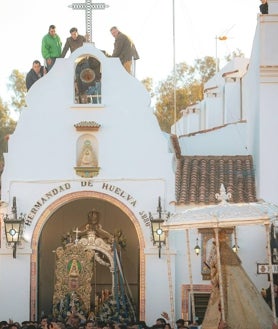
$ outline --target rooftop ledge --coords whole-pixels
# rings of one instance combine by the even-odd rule
[[[103,104],[74,104],[69,107],[72,109],[78,109],[76,110],[81,109],[102,109],[106,106]]]

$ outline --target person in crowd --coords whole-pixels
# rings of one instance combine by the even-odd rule
[[[8,329],[20,329],[20,324],[17,322],[12,322],[14,323],[11,323],[8,325]]]
[[[62,43],[59,36],[57,34],[55,25],[51,25],[50,24],[48,33],[43,37],[42,41],[41,50],[43,58],[45,59],[47,71],[49,71],[53,66],[57,58],[61,57],[61,51]]]
[[[178,319],[176,322],[176,327],[179,329],[189,328],[188,327],[187,325],[186,327],[186,321],[183,319]]]
[[[145,321],[141,320],[140,319],[137,323],[139,329],[148,329],[148,327]]]
[[[79,315],[73,314],[71,314],[68,318],[66,322],[66,325],[70,325],[72,329],[79,329],[81,323],[81,319]]]
[[[154,329],[164,329],[166,324],[166,320],[163,318],[157,318],[155,324],[151,327]]]
[[[125,324],[120,323],[116,323],[115,325],[114,323],[114,329],[128,329],[128,326]]]
[[[178,328],[183,328],[185,325],[185,321],[182,319],[178,319],[176,322],[177,329]]]
[[[8,327],[8,322],[5,320],[1,321],[0,322],[0,329],[4,329]]]
[[[25,320],[21,322],[21,328],[26,329],[29,324],[30,326],[31,322],[29,320]]]
[[[261,0],[261,5],[259,6],[261,14],[268,14],[268,5],[267,0]]]
[[[42,316],[40,320],[39,328],[42,329],[47,329],[48,321],[48,317],[46,316]]]
[[[77,49],[78,48],[83,46],[83,43],[87,41],[85,37],[86,36],[83,36],[78,34],[78,29],[75,27],[74,27],[70,29],[70,34],[71,36],[67,38],[66,42],[63,48],[61,56],[63,58],[65,57],[69,49],[71,53]]]
[[[36,329],[36,326],[33,324],[28,324],[26,327],[26,329]]]
[[[87,320],[84,325],[85,329],[93,329],[95,327],[94,322],[93,320]]]
[[[128,73],[131,73],[132,60],[138,60],[139,56],[134,44],[132,40],[126,35],[119,31],[117,27],[113,26],[110,30],[110,31],[112,35],[115,39],[114,46],[112,57],[118,57],[120,60],[122,64]]]
[[[46,74],[47,72],[45,67],[41,65],[40,61],[38,60],[34,60],[32,66],[32,67],[26,76],[26,84],[27,92],[35,82]]]
[[[266,289],[262,290],[262,295],[266,302],[270,307],[272,310],[272,300],[271,287],[269,283],[269,287]],[[278,314],[278,285],[276,280],[274,283],[274,298],[276,314]]]

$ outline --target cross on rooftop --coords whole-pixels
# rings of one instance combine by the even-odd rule
[[[90,0],[85,0],[85,3],[73,3],[67,7],[74,9],[72,10],[85,10],[86,33],[88,40],[88,42],[92,42],[92,10],[103,9],[110,7],[104,3],[92,3],[92,1]]]

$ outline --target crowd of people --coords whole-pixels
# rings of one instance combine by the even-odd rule
[[[84,43],[88,41],[88,36],[79,35],[77,27],[70,28],[70,37],[67,38],[63,48],[62,47],[62,42],[59,36],[56,32],[56,25],[50,25],[47,34],[42,38],[41,51],[44,62],[44,67],[39,60],[34,60],[32,67],[26,76],[26,87],[28,91],[33,84],[51,70],[57,58],[64,58],[69,50],[71,53],[80,47],[82,47]],[[128,73],[131,73],[131,69],[132,59],[136,60],[140,58],[132,40],[115,26],[113,26],[110,31],[115,40],[113,53],[110,57],[118,57]]]
[[[46,316],[44,316],[38,321],[24,321],[21,323],[10,320],[6,321],[7,320],[0,321],[0,329],[174,329],[169,322],[165,318],[161,317],[156,319],[155,323],[149,326],[143,321],[138,321],[135,323],[123,324],[125,323],[110,322],[106,323],[104,322],[91,320],[83,321],[81,319],[78,315],[73,314],[65,321],[56,320]],[[180,319],[176,321],[176,329],[188,329],[197,326],[188,321]]]
[[[57,321],[46,316],[44,316],[38,321],[24,321],[21,323],[13,321],[9,319],[9,321],[4,320],[0,321],[0,329],[189,329],[198,328],[198,326],[190,321],[187,321],[183,319],[178,319],[176,322],[175,328],[172,328],[170,323],[165,320],[165,318],[158,318],[153,325],[149,326],[143,321],[139,321],[135,323],[131,324],[127,324],[112,322],[105,323],[103,322],[96,322],[92,320],[89,320],[82,322],[78,316],[74,315],[65,322]],[[228,329],[229,327],[226,322],[221,321],[217,329]],[[278,324],[273,323],[272,329],[278,329]]]

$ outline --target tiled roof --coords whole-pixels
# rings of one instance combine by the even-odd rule
[[[215,194],[219,193],[221,183],[223,183],[227,193],[231,193],[231,199],[228,201],[232,203],[251,202],[256,202],[255,174],[253,166],[253,160],[251,155],[246,156],[182,156],[177,159],[176,177],[176,202],[181,205],[198,204],[215,204],[220,202],[215,199]]]
[[[172,134],[170,136],[171,142],[173,146],[176,158],[179,159],[181,158],[181,151],[179,143],[177,136],[178,135]]]

